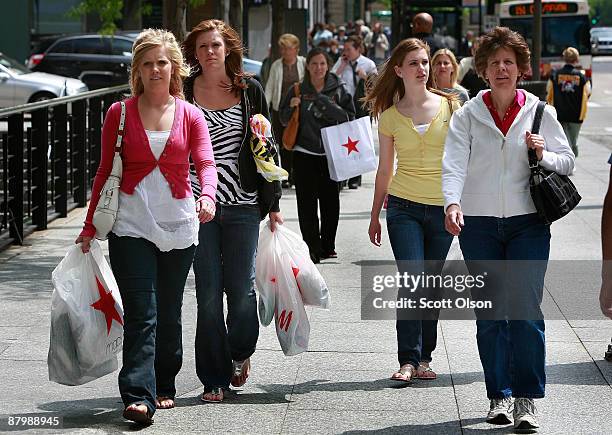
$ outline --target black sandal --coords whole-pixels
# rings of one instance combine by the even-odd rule
[[[123,418],[130,421],[143,425],[149,425],[153,423],[152,415],[149,409],[145,404],[141,403],[132,403],[125,408],[123,412]],[[147,408],[147,412],[142,412],[137,406],[144,406]]]

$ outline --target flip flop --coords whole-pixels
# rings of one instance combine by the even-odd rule
[[[137,407],[143,405],[146,407],[143,403],[134,403],[129,405],[124,409],[123,414],[123,418],[142,425],[149,425],[153,423],[153,419],[149,410],[148,406],[146,411],[143,411]]]
[[[414,376],[414,378],[422,380],[434,380],[437,378],[437,374],[429,367],[423,365],[419,365]]]
[[[242,361],[233,361],[233,373],[230,384],[235,387],[239,387],[243,386],[246,382],[249,376],[250,370],[250,359],[248,358]]]
[[[396,381],[408,383],[412,382],[412,380],[415,375],[416,369],[410,364],[406,364],[401,366],[399,370],[392,375],[390,379]]]
[[[209,403],[219,403],[223,401],[224,397],[223,388],[221,387],[205,387],[204,393],[203,393],[201,397],[201,401]],[[208,398],[204,397],[208,394],[212,396],[216,396],[219,398]]]
[[[175,402],[174,398],[167,396],[158,396],[155,402],[156,408],[159,409],[171,409],[175,407]],[[162,405],[163,402],[172,402],[169,404],[167,404],[163,406]]]

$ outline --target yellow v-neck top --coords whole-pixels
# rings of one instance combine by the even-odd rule
[[[389,194],[405,199],[429,205],[443,205],[444,201],[441,188],[442,169],[441,165],[445,141],[452,112],[446,99],[443,96],[438,112],[423,135],[417,131],[411,118],[401,114],[394,105],[382,113],[379,119],[379,133],[392,138],[397,158],[397,167],[388,190]],[[459,102],[453,102],[453,111],[459,108]]]

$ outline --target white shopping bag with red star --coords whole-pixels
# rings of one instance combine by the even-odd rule
[[[358,119],[333,126],[321,129],[322,141],[325,149],[331,180],[341,181],[376,170],[377,166],[377,158],[374,149],[370,117],[363,117]]]
[[[123,307],[117,284],[98,242],[94,239],[91,243],[90,253],[83,254],[79,245],[74,244],[52,274],[54,290],[52,296],[50,345],[48,357],[49,380],[66,385],[78,385],[86,383],[112,372],[118,368],[117,353],[122,350],[123,330]]]
[[[274,317],[278,339],[286,356],[295,355],[307,350],[308,346],[310,327],[304,306],[309,305],[329,309],[330,297],[327,285],[316,267],[310,259],[308,247],[300,236],[279,224],[273,234],[270,230],[268,221],[261,224],[256,263],[256,281],[259,294],[258,308],[261,324],[267,326]]]

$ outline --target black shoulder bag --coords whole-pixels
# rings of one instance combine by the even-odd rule
[[[544,169],[539,164],[535,150],[528,149],[529,167],[531,172],[529,181],[531,197],[539,215],[545,223],[549,224],[569,213],[580,202],[581,198],[575,186],[568,176]],[[537,107],[532,129],[531,133],[538,134],[546,103],[540,100]]]

